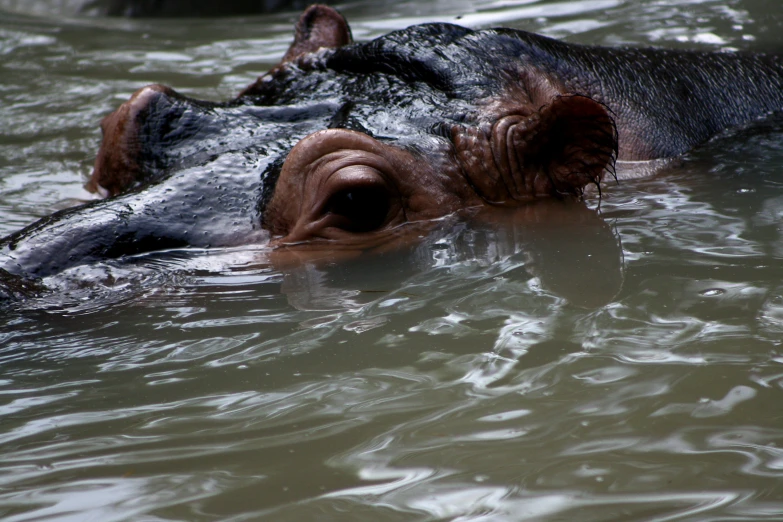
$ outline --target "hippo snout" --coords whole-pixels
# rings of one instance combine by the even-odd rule
[[[107,205],[96,202],[87,206],[60,211],[49,218],[8,237],[3,241],[0,252],[0,268],[12,274],[36,278],[46,277],[75,265],[88,263],[147,251],[174,248],[187,245],[186,239],[182,236],[160,233],[161,228],[154,216],[136,213],[129,207],[115,204]]]

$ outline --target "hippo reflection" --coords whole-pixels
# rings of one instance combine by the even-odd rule
[[[532,276],[551,294],[581,308],[597,308],[611,301],[620,291],[624,280],[622,248],[612,228],[595,212],[576,201],[564,202],[550,199],[515,208],[501,209],[486,208],[473,214],[470,219],[447,219],[411,248],[397,249],[380,256],[351,256],[352,252],[331,251],[314,262],[308,252],[294,262],[274,258],[282,253],[286,257],[300,253],[292,249],[271,251],[269,260],[277,267],[282,267],[283,280],[281,289],[291,305],[300,310],[337,311],[360,308],[369,298],[387,297],[388,293],[377,289],[395,288],[401,279],[409,283],[423,274],[429,285],[439,276],[434,266],[460,266],[457,270],[446,270],[450,289],[461,284],[451,278],[458,272],[468,280],[506,278],[510,280],[527,281]],[[369,296],[357,289],[370,290]]]
[[[611,49],[568,44],[517,30],[501,29],[474,31],[445,23],[414,26],[365,43],[352,43],[349,26],[337,12],[325,6],[312,6],[297,23],[295,40],[281,63],[229,102],[217,103],[189,99],[162,85],[146,86],[102,122],[104,137],[88,187],[108,198],[57,213],[1,240],[0,267],[10,274],[27,278],[43,277],[82,263],[183,246],[218,247],[267,242],[274,247],[364,249],[386,244],[435,219],[465,208],[524,205],[541,198],[578,199],[589,184],[599,187],[617,160],[647,160],[677,156],[726,128],[748,123],[783,107],[783,66],[775,56],[640,49]]]

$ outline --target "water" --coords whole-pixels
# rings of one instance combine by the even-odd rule
[[[298,261],[273,259],[257,246],[223,251],[185,251],[142,256],[133,263],[82,268],[49,282],[61,291],[4,312],[0,325],[0,510],[2,520],[163,520],[594,521],[621,520],[780,520],[783,516],[783,267],[783,177],[783,125],[774,121],[719,137],[655,177],[606,185],[601,203],[593,194],[583,206],[445,219],[414,246],[352,258],[327,254]],[[214,20],[112,20],[18,13],[8,2],[0,20],[0,234],[8,233],[79,198],[99,141],[98,121],[141,85],[161,81],[197,98],[224,99],[234,95],[280,57],[289,43],[293,14]],[[358,39],[435,18],[478,26],[502,24],[580,42],[716,49],[780,49],[783,6],[765,1],[529,1],[353,3],[342,6]]]

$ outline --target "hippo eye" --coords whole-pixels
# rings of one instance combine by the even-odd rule
[[[380,228],[387,220],[390,208],[390,200],[388,192],[384,186],[373,185],[344,188],[332,195],[327,202],[326,211],[339,219],[336,224],[339,228],[352,232],[368,232]]]

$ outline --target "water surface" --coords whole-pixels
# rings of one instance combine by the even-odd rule
[[[518,213],[446,218],[415,246],[348,259],[328,258],[281,267],[268,264],[258,246],[222,251],[179,251],[143,256],[129,263],[81,268],[48,282],[60,291],[1,312],[0,336],[0,516],[3,520],[280,521],[322,520],[435,521],[780,520],[783,516],[783,234],[783,125],[774,120],[719,137],[652,178],[606,185],[601,202],[592,194],[584,206],[537,210],[545,220]],[[231,98],[279,59],[289,42],[295,13],[213,20],[127,20],[66,16],[8,1],[0,17],[0,234],[7,234],[80,198],[100,137],[98,121],[143,84],[165,83],[188,95],[214,100]],[[358,40],[416,23],[437,20],[482,27],[505,25],[584,43],[735,50],[783,50],[783,6],[766,1],[463,1],[366,2],[342,5]]]

